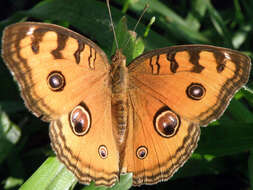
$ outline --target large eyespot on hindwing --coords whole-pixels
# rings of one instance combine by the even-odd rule
[[[155,114],[154,121],[154,125],[155,129],[160,136],[168,138],[173,137],[177,132],[180,126],[181,122],[179,116],[167,107],[163,107]]]
[[[59,71],[53,71],[48,75],[47,79],[47,83],[49,88],[53,91],[62,91],[66,84],[64,75]]]
[[[202,100],[200,99],[204,98],[205,94],[206,94],[206,90],[202,84],[198,83],[192,83],[187,87],[186,92],[187,96],[190,98],[194,100]]]
[[[86,106],[82,105],[78,105],[73,109],[69,115],[70,126],[75,135],[79,136],[83,136],[84,135],[89,131],[91,124],[91,119],[89,111]]]

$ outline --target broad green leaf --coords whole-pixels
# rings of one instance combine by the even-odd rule
[[[208,154],[216,156],[232,155],[232,154],[244,152],[252,148],[253,146],[253,135],[252,137],[253,131],[253,123],[233,122],[233,124],[223,123],[221,121],[221,124],[216,126],[210,126],[201,129],[201,135],[199,145],[196,151],[197,153],[204,154]]]
[[[40,190],[67,190],[73,185],[77,182],[75,176],[60,162],[59,162],[57,158],[53,157],[49,157],[40,167],[21,187],[20,190],[29,190],[33,189]]]
[[[230,101],[229,112],[233,117],[234,118],[240,122],[249,123],[253,123],[253,113],[243,104],[241,102],[234,99],[232,99],[231,103]]]

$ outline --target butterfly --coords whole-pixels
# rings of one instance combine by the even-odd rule
[[[237,51],[208,45],[187,45],[167,47],[147,52],[134,59],[127,67],[126,60],[121,49],[117,49],[110,63],[105,53],[93,42],[87,38],[66,28],[51,24],[28,22],[11,24],[4,30],[2,44],[2,56],[9,69],[18,83],[25,103],[29,110],[44,121],[50,122],[49,133],[52,147],[58,158],[77,178],[81,183],[88,184],[92,181],[97,185],[113,186],[119,179],[119,175],[123,173],[133,173],[133,185],[152,184],[168,180],[189,158],[197,146],[200,135],[200,126],[205,126],[222,115],[236,91],[248,81],[251,63],[249,57]]]

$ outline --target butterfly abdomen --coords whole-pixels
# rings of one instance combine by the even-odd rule
[[[119,144],[119,146],[120,150],[122,145],[123,146],[124,139],[126,138],[128,109],[127,104],[127,97],[128,75],[128,71],[126,65],[126,59],[124,55],[122,54],[120,50],[117,50],[115,55],[112,59],[112,112],[112,117],[113,122],[114,134]]]

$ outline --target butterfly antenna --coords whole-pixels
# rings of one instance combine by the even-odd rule
[[[134,33],[136,31],[137,27],[145,13],[149,7],[149,4],[146,4],[142,12],[142,13],[139,18],[136,24],[133,29]],[[128,44],[130,40],[130,36],[129,38],[124,47],[126,47]]]
[[[142,13],[137,22],[133,30],[134,31],[136,31],[137,27],[145,13],[149,7],[149,4],[146,4],[143,11],[142,12]]]
[[[112,16],[111,13],[109,0],[106,0],[106,2],[108,9],[110,19],[111,25],[113,32],[114,37],[117,49],[119,49],[119,47],[117,39],[114,25],[112,20]]]

